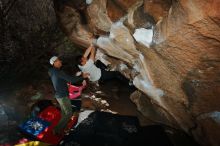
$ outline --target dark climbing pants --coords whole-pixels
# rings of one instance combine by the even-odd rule
[[[101,76],[100,81],[103,82],[111,80],[116,79],[124,83],[124,84],[128,84],[129,82],[130,81],[119,72],[117,71],[111,71],[101,70]]]
[[[129,82],[130,81],[119,72],[117,71],[108,71],[106,70],[107,68],[108,67],[99,60],[97,60],[95,64],[97,67],[101,69],[101,77],[99,81],[102,82],[108,81],[111,80],[116,79],[124,83],[124,84],[128,84]]]
[[[55,128],[55,132],[58,133],[62,131],[62,129],[63,131],[69,121],[73,113],[72,111],[71,102],[69,98],[67,97],[63,97],[61,98],[56,98],[56,99],[60,106],[61,110],[61,118],[59,122]]]

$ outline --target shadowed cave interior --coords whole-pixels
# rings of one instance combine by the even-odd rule
[[[98,115],[93,116],[97,128],[91,129],[80,126],[63,137],[58,145],[92,145],[91,143],[98,145],[137,145],[202,146],[220,146],[219,136],[220,112],[220,71],[220,54],[219,50],[220,42],[220,14],[218,10],[220,4],[218,0],[203,1],[165,0],[45,0],[34,0],[30,1],[20,0],[0,0],[0,110],[0,145],[14,145],[32,141],[39,140],[25,134],[19,129],[19,125],[29,118],[34,104],[43,100],[50,100],[56,106],[60,108],[54,97],[55,92],[48,71],[51,66],[48,61],[54,55],[59,56],[63,63],[62,70],[73,77],[79,70],[76,61],[76,56],[81,55],[92,42],[96,49],[96,59],[101,61],[106,65],[108,70],[118,71],[133,84],[134,88],[117,80],[111,80],[98,85],[87,80],[87,85],[80,97],[80,103],[81,111],[91,110]],[[120,129],[117,124],[124,124],[115,116],[122,116],[126,122],[126,116],[134,118],[138,120],[139,131],[134,135],[124,135],[112,129]],[[108,117],[109,113],[116,122],[111,125]],[[97,131],[92,134],[92,130]]]

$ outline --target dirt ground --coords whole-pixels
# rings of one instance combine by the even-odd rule
[[[9,86],[2,91],[0,95],[0,110],[1,108],[0,119],[0,144],[3,145],[15,143],[25,137],[18,131],[18,125],[22,123],[26,119],[30,113],[31,107],[36,101],[43,99],[48,99],[52,100],[56,104],[54,97],[54,91],[51,82],[47,80],[43,80],[45,81],[41,81],[29,84],[13,84]],[[135,90],[130,88],[130,86],[121,83],[117,81],[111,81],[104,84],[98,86],[95,84],[89,83],[86,89],[84,89],[81,96],[82,104],[82,108],[87,109],[99,110],[108,112],[115,113],[122,115],[129,115],[138,117],[141,126],[153,125],[157,124],[145,117],[136,109],[136,105],[130,100],[129,95]],[[181,132],[168,127],[166,127],[165,130],[167,134],[175,145],[182,146],[186,145],[189,146],[195,146],[194,142],[188,136]]]

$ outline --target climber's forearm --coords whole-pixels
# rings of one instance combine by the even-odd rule
[[[95,48],[93,45],[91,49],[90,60],[91,58],[94,62],[95,60],[95,51],[96,53]]]
[[[92,47],[93,46],[89,46],[86,50],[83,56],[83,57],[87,58],[91,51]]]

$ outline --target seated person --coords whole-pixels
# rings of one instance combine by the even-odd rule
[[[108,71],[104,69],[108,68],[102,63],[98,60],[96,63],[98,65],[95,65],[95,47],[93,45],[89,45],[91,46],[87,48],[84,54],[77,57],[77,61],[79,69],[84,73],[88,73],[89,75],[89,80],[93,82],[97,81],[101,82],[100,81],[104,83],[106,81],[114,79],[117,79],[127,84],[129,83],[129,80],[120,73],[121,72],[115,71]]]

